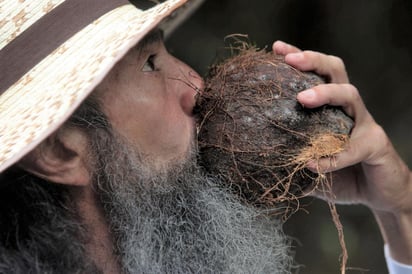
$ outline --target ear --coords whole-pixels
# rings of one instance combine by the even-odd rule
[[[18,165],[26,171],[46,180],[56,183],[77,186],[84,186],[91,183],[90,161],[87,138],[85,134],[79,130],[74,128],[60,128],[57,132],[50,136],[20,161]]]

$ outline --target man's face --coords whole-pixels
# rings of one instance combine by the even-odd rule
[[[90,146],[86,149],[93,158],[94,168],[91,181],[96,200],[108,226],[115,253],[124,273],[284,273],[290,266],[289,242],[283,235],[280,222],[265,215],[265,211],[245,205],[226,187],[216,178],[205,176],[196,162],[196,148],[192,145],[195,126],[192,114],[195,93],[202,85],[201,78],[189,68],[168,54],[157,33],[150,35],[119,62],[97,88],[95,99],[100,101],[82,105],[82,109],[68,129],[76,126],[85,130]],[[56,258],[62,255],[60,250],[53,247],[64,247],[65,264],[61,264],[62,269],[68,265],[77,268],[82,259],[85,267],[93,266],[101,247],[98,237],[99,228],[89,216],[97,214],[95,202],[87,198],[87,190],[79,196],[78,189],[48,189],[48,182],[42,188],[30,190],[31,184],[25,184],[29,197],[35,197],[42,210],[33,216],[47,216],[33,228],[34,239],[49,239],[44,243],[40,241],[24,254],[34,254],[33,259],[38,265],[39,254],[46,254],[45,267],[55,266]],[[67,204],[62,205],[59,199],[48,198],[45,193],[52,195],[58,190],[67,195]],[[73,219],[71,208],[78,207],[79,219]],[[96,241],[95,249],[88,250],[88,242]],[[78,250],[91,254],[90,259]],[[82,120],[82,124],[76,124],[77,119]],[[97,126],[87,126],[94,121]]]
[[[194,96],[203,84],[201,77],[189,67],[169,54],[165,48],[160,33],[155,31],[151,33],[125,56],[112,70],[98,87],[97,91],[102,99],[104,111],[107,115],[114,129],[129,142],[138,148],[141,153],[149,158],[157,168],[187,158],[192,141],[195,127],[192,112],[195,102]]]

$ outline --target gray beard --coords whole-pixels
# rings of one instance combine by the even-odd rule
[[[270,217],[261,210],[243,204],[216,180],[206,176],[197,167],[194,152],[184,161],[177,161],[172,165],[164,167],[160,170],[152,170],[149,157],[140,155],[127,142],[118,142],[119,138],[105,136],[101,138],[94,138],[94,150],[99,151],[97,163],[101,172],[95,175],[95,181],[114,240],[116,249],[124,272],[129,273],[290,273],[292,259],[290,253],[290,240],[283,234],[281,221]]]

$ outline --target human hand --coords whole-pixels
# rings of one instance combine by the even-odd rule
[[[352,203],[360,203],[366,205],[374,212],[386,242],[390,244],[391,252],[394,258],[402,262],[412,263],[412,236],[409,236],[409,228],[412,223],[412,176],[409,169],[396,152],[383,129],[375,121],[366,108],[356,88],[350,84],[344,64],[338,57],[328,55],[312,51],[302,51],[293,46],[278,41],[273,44],[274,53],[285,55],[285,61],[298,69],[305,71],[313,71],[328,78],[329,83],[317,86],[298,94],[297,98],[305,107],[312,108],[327,104],[342,107],[345,112],[354,119],[355,123],[347,148],[332,159],[322,159],[318,162],[313,162],[307,167],[316,172],[332,172],[332,191],[335,202]],[[314,195],[326,199],[332,196],[318,191]],[[400,237],[405,239],[399,241]]]

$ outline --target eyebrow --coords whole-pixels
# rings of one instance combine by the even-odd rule
[[[163,31],[159,29],[154,29],[145,36],[137,45],[138,50],[141,52],[146,48],[152,45],[161,41],[163,41]]]

